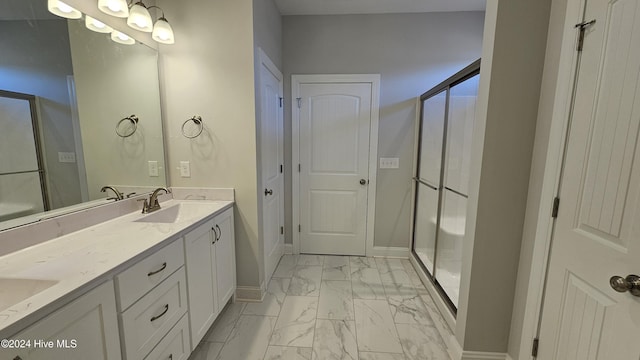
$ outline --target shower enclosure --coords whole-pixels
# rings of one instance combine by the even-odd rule
[[[468,195],[471,146],[475,115],[475,110],[479,81],[480,59],[422,95],[419,127],[414,199],[413,238],[412,250],[426,272],[453,312],[457,312],[462,262],[462,250],[465,232],[467,199]]]
[[[44,211],[49,209],[46,193],[45,176],[40,150],[37,113],[36,109],[35,96],[7,91],[0,91],[0,222],[27,215]]]

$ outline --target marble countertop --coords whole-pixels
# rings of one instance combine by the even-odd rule
[[[163,209],[181,205],[180,214],[173,223],[136,222],[136,220],[159,213],[143,214],[137,211],[10,254],[0,257],[0,283],[4,282],[6,286],[0,286],[0,339],[9,338],[48,314],[117,274],[158,249],[166,245],[210,217],[232,206],[234,201],[186,200],[171,200],[161,203]],[[5,309],[1,300],[8,299],[12,289],[11,284],[20,283],[12,279],[45,280],[33,286],[47,286],[54,282],[55,284],[36,294]],[[16,288],[12,291],[26,290],[23,283],[20,289]]]

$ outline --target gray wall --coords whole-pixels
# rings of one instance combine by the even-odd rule
[[[261,47],[275,65],[282,71],[282,18],[276,5],[273,0],[253,0],[253,18],[254,42],[256,47]],[[260,78],[257,73],[256,79]]]
[[[81,202],[81,197],[77,163],[59,163],[58,152],[75,152],[75,148],[67,76],[73,75],[66,20],[40,20],[36,22],[30,21],[0,21],[0,50],[2,54],[0,58],[0,89],[39,96],[41,133],[46,151],[43,160],[47,163],[49,192],[52,209],[71,205]]]
[[[400,157],[400,169],[378,169],[374,245],[386,247],[409,247],[411,181],[413,165],[414,129],[416,97],[480,57],[482,45],[484,12],[457,12],[447,13],[390,14],[380,15],[283,16],[283,59],[285,83],[285,99],[291,99],[291,74],[373,73],[381,74],[380,109],[378,157]],[[291,243],[292,225],[291,196],[291,108],[288,102],[285,107],[285,165],[286,241]]]
[[[166,129],[165,142],[171,186],[236,188],[235,221],[237,282],[240,291],[245,287],[256,288],[261,284],[260,274],[262,270],[261,243],[258,236],[257,189],[254,74],[253,4],[251,0],[194,0],[187,2],[159,0],[158,4],[166,13],[175,33],[176,44],[168,46],[160,45],[160,74],[162,103]],[[196,114],[203,117],[205,128],[202,135],[195,139],[187,139],[180,132],[182,122]],[[191,178],[182,178],[178,169],[180,161],[191,161]]]
[[[544,69],[533,152],[527,204],[516,287],[508,352],[513,359],[521,358],[529,353],[533,335],[530,328],[528,332],[523,329],[525,317],[532,318],[535,314],[525,313],[525,309],[531,272],[533,252],[538,218],[538,213],[541,201],[543,182],[543,178],[551,128],[551,123],[560,63],[560,55],[567,0],[552,0],[551,14],[550,16]]]
[[[509,1],[489,0],[487,4],[485,33],[476,123],[474,135],[468,213],[461,279],[461,291],[456,326],[456,336],[464,351],[507,352],[519,259],[527,200],[527,193],[538,110],[551,0],[532,1],[520,0]]]

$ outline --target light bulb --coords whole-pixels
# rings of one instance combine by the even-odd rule
[[[111,34],[111,39],[116,42],[121,44],[130,45],[135,44],[135,40],[127,35],[123,33],[116,30],[114,30]]]
[[[110,10],[114,12],[118,12],[120,11],[122,7],[120,3],[115,2],[111,2],[107,5]]]
[[[61,17],[71,19],[78,19],[82,17],[82,13],[74,8],[63,2],[58,0],[48,0],[47,3],[49,12]]]
[[[129,9],[126,0],[98,0],[98,7],[100,11],[109,15],[122,18],[125,18],[129,16]]]
[[[74,10],[70,6],[64,3],[60,2],[58,4],[58,9],[63,12],[66,13],[70,13]]]
[[[87,15],[85,17],[85,26],[89,29],[96,32],[101,33],[110,33],[114,30],[113,29],[102,22],[98,20]]]
[[[174,44],[175,42],[174,34],[172,29],[166,18],[162,17],[158,19],[154,25],[152,36],[153,40],[163,44]]]
[[[148,10],[142,2],[137,2],[131,7],[127,21],[128,26],[136,30],[147,32],[152,32],[153,29],[151,16]]]

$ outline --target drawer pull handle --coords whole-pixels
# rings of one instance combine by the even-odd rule
[[[164,262],[160,269],[153,271],[149,272],[148,275],[149,277],[161,272],[166,269],[168,263]]]
[[[164,307],[164,311],[160,314],[151,318],[150,321],[152,322],[162,317],[168,312],[169,306],[167,303]]]
[[[216,224],[216,226],[215,226],[218,232],[218,237],[216,241],[220,240],[222,234],[221,231],[220,227]]]

